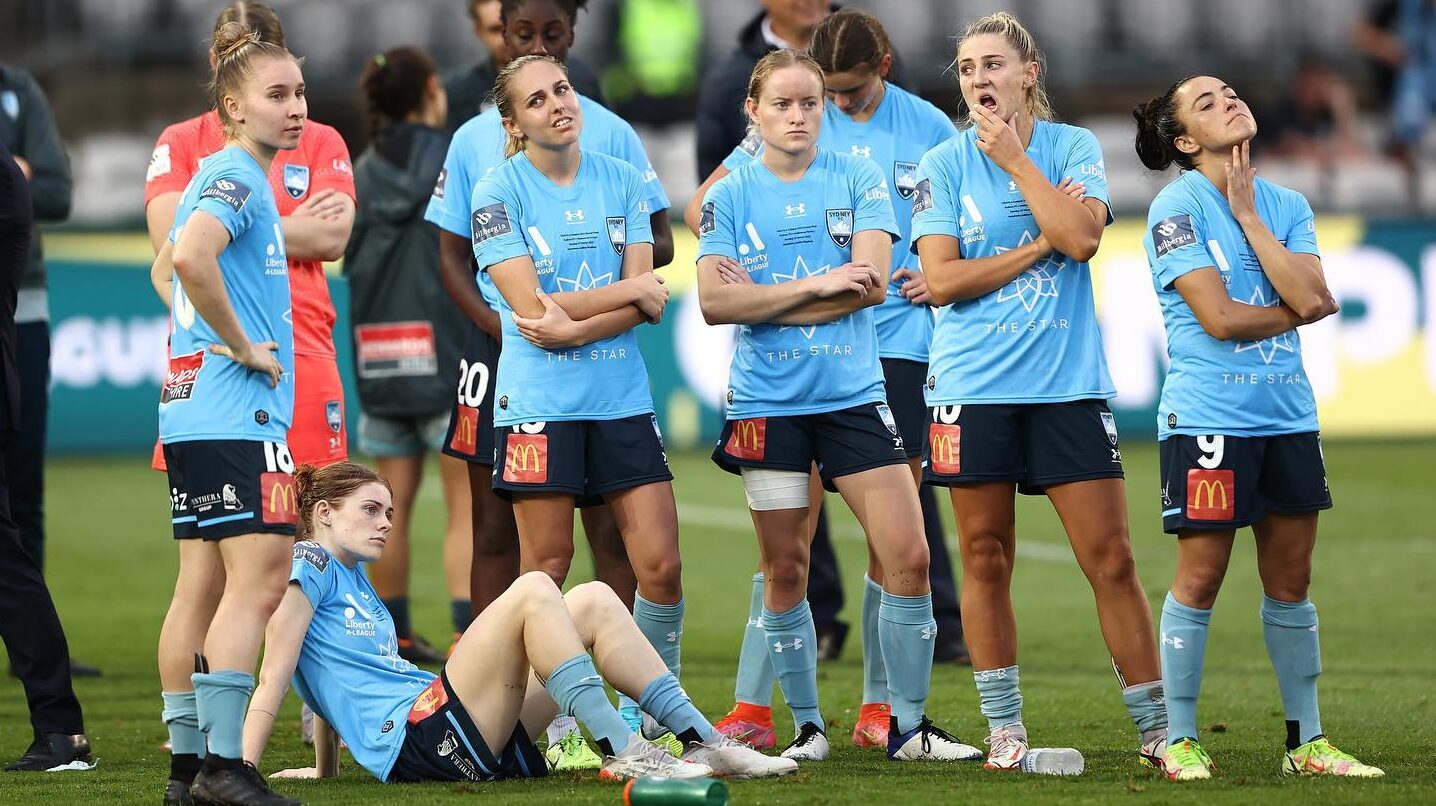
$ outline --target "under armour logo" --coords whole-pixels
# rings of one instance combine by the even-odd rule
[[[576,209],[574,210],[565,210],[564,213],[566,222],[571,223],[581,223],[585,221],[585,212],[581,209]]]
[[[1174,636],[1169,638],[1164,632],[1161,639],[1163,644],[1172,646],[1174,650],[1182,650],[1185,646],[1185,642],[1179,637]]]
[[[758,628],[762,628],[761,619],[749,619],[747,623],[748,627]]]
[[[780,654],[786,650],[796,651],[801,650],[803,646],[803,642],[801,638],[795,638],[791,643],[787,643],[780,641],[774,643],[773,648],[774,653]]]
[[[851,154],[855,156],[860,156],[865,158],[869,158],[871,154],[871,146],[865,146],[851,145]]]
[[[805,203],[801,202],[795,205],[785,205],[785,215],[788,217],[792,217],[805,215]]]
[[[1005,680],[1007,675],[1005,668],[1001,669],[977,672],[975,676],[978,682],[990,682],[994,680]]]
[[[665,637],[666,642],[671,643],[678,643],[682,635],[682,631],[673,631],[667,633]]]
[[[924,626],[920,633],[923,640],[930,640],[938,634],[938,630],[936,626]]]

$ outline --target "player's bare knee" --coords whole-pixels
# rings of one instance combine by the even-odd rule
[[[1105,540],[1099,549],[1084,554],[1083,570],[1094,589],[1128,588],[1140,586],[1130,545],[1124,535]]]
[[[590,630],[591,626],[627,612],[622,602],[610,586],[600,581],[592,581],[575,586],[564,595],[564,601],[576,624],[584,633]]]
[[[1011,575],[1011,566],[1001,540],[996,535],[976,535],[972,539],[965,541],[962,547],[962,563],[964,580],[984,584],[1006,584]]]
[[[890,548],[888,553],[887,573],[896,577],[906,577],[926,579],[929,571],[930,555],[928,547],[920,534],[914,533]]]
[[[1180,569],[1172,589],[1179,602],[1188,606],[1201,609],[1210,609],[1214,604],[1224,579],[1225,567],[1205,566],[1204,567]]]
[[[808,567],[806,556],[791,556],[769,558],[765,568],[765,584],[771,590],[779,591],[806,590]]]

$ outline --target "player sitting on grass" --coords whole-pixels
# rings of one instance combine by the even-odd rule
[[[527,573],[484,610],[463,635],[439,678],[398,657],[392,621],[364,574],[361,564],[378,558],[384,550],[393,512],[388,482],[367,467],[347,462],[321,468],[301,467],[295,475],[300,518],[289,587],[267,630],[263,666],[245,725],[244,758],[257,766],[291,679],[301,697],[339,736],[319,730],[314,768],[281,772],[286,778],[335,775],[338,738],[342,738],[357,761],[382,781],[485,780],[546,775],[545,761],[528,738],[561,711],[575,716],[588,728],[606,758],[598,775],[615,781],[645,776],[694,777],[706,776],[765,777],[794,772],[795,761],[767,757],[716,732],[688,698],[612,590],[600,583],[581,584],[565,596],[545,573]],[[606,698],[605,679],[682,740],[687,750],[676,759],[632,731]],[[275,794],[272,804],[291,802]]]

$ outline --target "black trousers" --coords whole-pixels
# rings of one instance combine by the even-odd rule
[[[10,508],[21,544],[29,551],[42,571],[44,567],[44,473],[51,349],[49,323],[43,322],[17,323],[17,366],[21,391],[20,431],[13,435],[5,453],[4,471],[10,485]]]
[[[11,494],[4,476],[0,474],[0,641],[4,641],[12,670],[24,686],[36,739],[51,732],[72,735],[84,732],[81,708],[72,688],[68,647],[64,632],[39,566],[32,554],[22,546],[10,510]],[[3,445],[7,460],[14,435],[6,435]]]
[[[962,632],[957,587],[948,550],[945,543],[936,496],[931,486],[921,485],[918,490],[924,521],[924,529],[930,552],[930,581],[935,619],[941,635],[962,637]],[[820,633],[832,630],[845,603],[841,575],[832,545],[825,506],[820,512],[819,521],[811,551],[807,595],[816,628]]]

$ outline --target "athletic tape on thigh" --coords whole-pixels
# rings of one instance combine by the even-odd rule
[[[754,511],[765,511],[808,508],[809,504],[808,486],[809,474],[805,472],[746,467],[742,467],[741,472],[744,488],[750,509]]]

